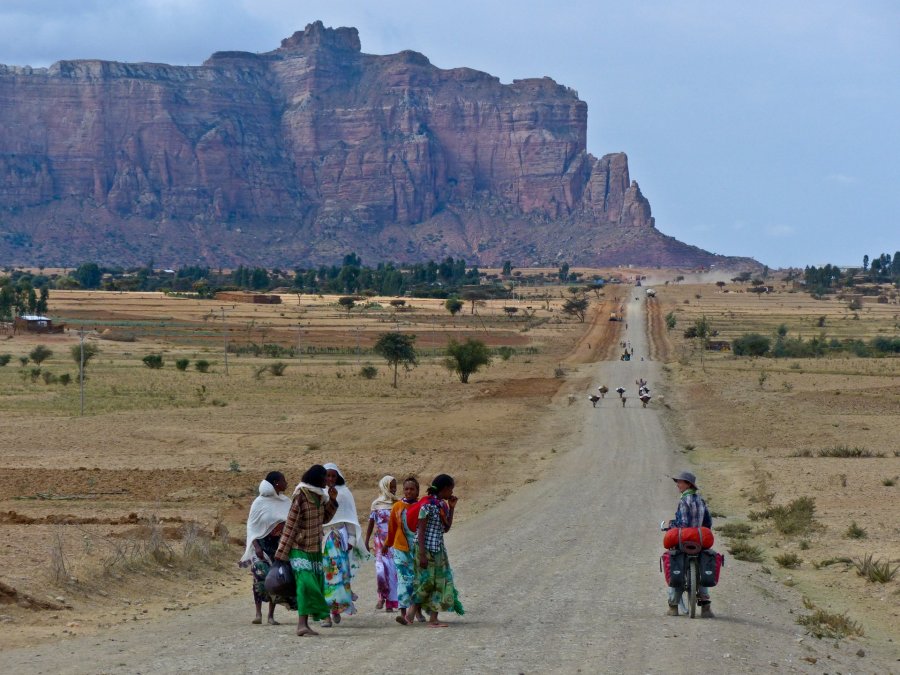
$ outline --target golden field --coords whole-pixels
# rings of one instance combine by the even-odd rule
[[[293,486],[310,464],[334,461],[345,471],[364,518],[381,476],[416,474],[423,483],[441,471],[456,476],[462,501],[461,516],[483,508],[540,474],[568,420],[544,415],[563,383],[566,364],[602,358],[614,339],[617,323],[576,321],[560,315],[561,289],[526,289],[524,299],[486,301],[451,318],[440,300],[407,299],[404,308],[391,307],[389,298],[375,298],[347,313],[334,297],[283,295],[283,305],[227,304],[213,300],[184,299],[152,293],[52,292],[49,314],[69,325],[65,334],[0,336],[0,352],[14,357],[0,372],[0,569],[0,614],[18,630],[3,632],[3,645],[92,630],[124,621],[139,621],[228,593],[250,592],[247,571],[237,569],[246,514],[260,480],[271,470],[281,470]],[[508,360],[498,357],[464,386],[443,364],[442,351],[449,339],[472,337],[514,350]],[[401,367],[398,388],[391,387],[392,372],[370,348],[380,333],[395,330],[416,335],[421,364],[407,372]],[[87,343],[101,349],[87,367],[84,417],[71,348],[79,343],[78,327],[85,326]],[[294,349],[300,355],[269,357],[229,353],[226,376],[225,339],[233,349],[266,343]],[[33,363],[18,363],[39,343],[54,351],[32,378]],[[161,353],[165,364],[157,371],[143,366],[142,357]],[[379,370],[372,380],[360,376],[361,367],[370,364]],[[281,377],[265,369],[274,362],[288,364]],[[192,364],[182,373],[173,364],[182,357]],[[65,372],[73,379],[66,387],[53,379]],[[503,311],[504,304],[522,308],[513,318]],[[207,374],[195,370],[199,359],[210,362]],[[583,342],[590,329],[597,337],[589,349]]]
[[[900,358],[859,358],[845,354],[820,358],[749,358],[707,350],[702,365],[695,340],[683,338],[683,331],[704,315],[718,334],[713,340],[731,340],[747,332],[758,332],[774,339],[778,325],[785,324],[788,338],[864,339],[900,335],[900,306],[864,298],[861,310],[849,310],[847,301],[835,298],[816,300],[785,283],[769,280],[775,291],[760,296],[732,283],[721,289],[711,284],[657,284],[658,300],[650,320],[656,339],[657,356],[667,360],[666,400],[670,424],[686,455],[696,464],[715,511],[728,518],[718,520],[719,525],[736,522],[750,525],[749,537],[728,539],[730,547],[740,540],[760,549],[763,565],[787,585],[795,585],[817,605],[847,614],[863,624],[867,634],[900,638],[900,572],[889,583],[872,583],[857,574],[855,562],[869,555],[896,568],[900,557]],[[786,505],[802,496],[816,500],[813,525],[790,535],[779,532],[772,518],[749,519],[752,513]],[[859,449],[872,457],[820,457],[819,452],[836,448]],[[667,332],[662,317],[673,311],[678,325]],[[849,533],[854,523],[865,532]]]

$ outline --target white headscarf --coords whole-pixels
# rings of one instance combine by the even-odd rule
[[[387,475],[380,480],[379,487],[380,495],[371,503],[371,510],[374,511],[384,509],[391,509],[398,498],[395,493],[390,491],[390,483],[396,479],[393,476]]]
[[[343,525],[347,527],[349,543],[359,555],[365,557],[365,553],[362,549],[364,539],[358,516],[354,498],[349,488],[345,485],[336,485],[338,507],[332,519],[324,524],[325,528],[335,528]],[[340,477],[345,478],[334,463],[324,464],[324,469],[336,471]]]
[[[240,562],[244,563],[252,559],[255,552],[253,546],[254,541],[270,534],[277,524],[286,520],[291,504],[291,499],[282,494],[277,494],[275,487],[268,481],[262,480],[258,488],[259,495],[252,503],[247,522],[247,532],[246,549]]]

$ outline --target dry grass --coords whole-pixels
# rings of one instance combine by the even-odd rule
[[[514,303],[533,307],[531,319],[509,319],[501,308],[510,301],[489,301],[474,315],[449,316],[440,300],[407,300],[407,312],[395,312],[386,301],[349,313],[337,308],[332,298],[286,296],[281,306],[238,305],[227,308],[224,332],[218,302],[167,298],[157,294],[51,293],[50,314],[89,328],[87,342],[102,347],[87,369],[84,417],[80,417],[79,386],[31,380],[29,367],[16,362],[41,342],[55,353],[41,364],[42,373],[75,375],[76,367],[69,354],[77,335],[17,336],[3,345],[12,358],[0,375],[0,530],[28,550],[60,528],[54,584],[65,585],[65,595],[82,594],[90,607],[105,603],[102,594],[141,574],[144,606],[151,608],[189,579],[200,580],[207,597],[229,592],[232,581],[246,591],[247,575],[232,564],[239,552],[228,531],[241,532],[259,481],[269,470],[281,470],[293,484],[310,464],[334,461],[342,467],[361,505],[373,498],[382,475],[416,475],[425,480],[451,468],[465,506],[461,518],[499,499],[556,452],[552,445],[579,411],[547,416],[556,393],[610,338],[582,340],[590,325],[560,317],[559,288],[546,299],[526,296]],[[450,337],[479,339],[505,354],[464,386],[444,370],[441,351]],[[422,362],[391,387],[392,374],[370,350],[379,333],[394,330],[416,334]],[[12,550],[0,550],[2,576],[24,592],[45,594],[46,579],[23,573]],[[17,616],[16,640],[24,640],[36,618]],[[162,355],[164,367],[150,370],[142,361],[149,353]],[[102,621],[103,612],[86,611],[77,620],[87,623]],[[132,342],[104,339],[127,332]],[[229,340],[227,377],[223,335]],[[195,367],[201,360],[210,364],[206,374]],[[494,467],[488,485],[483,467]],[[612,330],[604,320],[597,330]]]
[[[731,554],[738,560],[757,563],[762,562],[764,558],[762,549],[758,546],[744,539],[737,539],[729,544],[728,549]]]
[[[861,358],[847,354],[808,359],[738,358],[726,352],[707,352],[702,369],[694,340],[684,339],[681,332],[704,314],[718,334],[712,339],[729,340],[752,331],[774,339],[779,324],[786,324],[789,337],[863,340],[900,334],[900,306],[864,300],[857,320],[842,301],[813,299],[775,281],[775,292],[759,297],[734,284],[726,284],[727,294],[701,284],[659,286],[656,282],[659,315],[674,312],[679,325],[663,336],[662,355],[668,354],[669,391],[664,392],[678,440],[697,444],[692,457],[704,473],[705,490],[729,518],[746,518],[751,511],[783,517],[782,527],[797,534],[783,534],[772,517],[761,519],[772,526],[756,528],[755,543],[769,550],[782,546],[788,537],[803,536],[807,560],[834,560],[836,535],[842,560],[865,555],[864,546],[876,545],[886,559],[900,560],[900,531],[895,527],[899,514],[890,483],[900,472],[900,452],[892,447],[900,398],[900,357]],[[792,578],[808,593],[862,618],[869,633],[900,640],[898,613],[882,601],[876,585],[846,574],[846,564],[819,564],[792,570]],[[794,520],[792,512],[768,512],[774,504],[783,505],[803,497],[815,500],[814,519]],[[843,538],[853,522],[865,523],[866,539]],[[703,295],[698,305],[694,294]]]
[[[896,575],[900,568],[900,564],[892,565],[890,560],[875,559],[871,553],[866,555],[853,561],[855,567],[858,575],[870,582],[884,584],[890,582]]]

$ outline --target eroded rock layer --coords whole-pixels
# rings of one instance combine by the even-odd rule
[[[488,74],[465,68],[441,70],[415,51],[382,56],[363,54],[355,28],[327,29],[318,21],[268,53],[218,52],[200,66],[185,67],[145,63],[131,64],[88,60],[59,62],[46,69],[0,66],[0,263],[70,265],[86,260],[120,263],[299,265],[329,262],[352,250],[368,261],[460,257],[484,265],[510,259],[521,265],[537,263],[699,265],[738,263],[681,243],[656,231],[649,203],[630,176],[623,152],[596,158],[586,151],[587,106],[574,91],[548,78],[521,80],[505,85]]]

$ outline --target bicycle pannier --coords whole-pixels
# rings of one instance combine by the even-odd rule
[[[721,568],[724,564],[724,555],[709,549],[701,552],[699,559],[699,566],[700,584],[704,587],[712,587],[717,585],[719,578]]]
[[[682,552],[676,550],[672,550],[663,554],[661,558],[661,564],[665,577],[667,585],[674,588],[683,588],[685,584],[687,565],[687,555]]]

